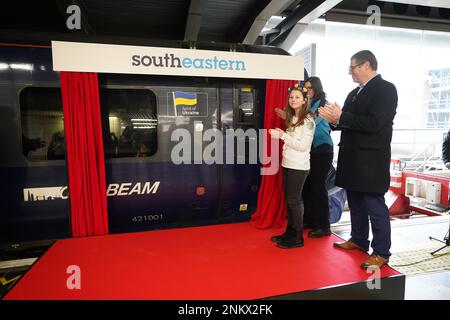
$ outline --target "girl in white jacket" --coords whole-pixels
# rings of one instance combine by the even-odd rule
[[[301,206],[301,197],[303,185],[309,172],[310,166],[310,151],[315,129],[315,123],[313,115],[309,113],[310,108],[307,97],[307,90],[301,82],[289,88],[289,99],[285,110],[287,115],[286,120],[286,132],[278,128],[269,130],[270,135],[274,138],[283,140],[284,142],[282,157],[282,177],[287,209],[286,213],[288,222],[286,230],[282,235],[272,237],[271,240],[277,243],[277,246],[281,248],[290,248],[301,247],[304,245],[303,234],[303,210]]]

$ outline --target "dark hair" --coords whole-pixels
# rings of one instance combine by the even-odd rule
[[[377,70],[377,66],[378,66],[377,60],[375,56],[371,51],[367,50],[363,50],[354,54],[354,55],[350,58],[355,60],[357,64],[361,64],[367,61],[368,61],[372,69],[375,71]]]
[[[323,86],[319,77],[317,77],[311,76],[313,77],[309,77],[305,82],[309,82],[311,86],[311,87],[314,91],[314,95],[313,100],[321,100],[326,98],[326,94],[323,89]]]
[[[300,88],[295,88],[297,89],[292,89],[291,92],[296,91],[300,92],[305,101],[306,101],[303,108],[300,112],[299,118],[298,118],[296,123],[292,125],[292,119],[295,115],[295,114],[294,110],[290,107],[289,103],[288,99],[285,109],[286,113],[286,121],[285,119],[286,128],[294,127],[299,126],[304,124],[304,121],[307,117],[310,112],[310,106],[307,99],[307,92],[305,92]]]

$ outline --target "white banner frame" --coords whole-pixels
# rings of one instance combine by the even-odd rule
[[[52,41],[53,71],[93,72],[102,73],[165,75],[237,78],[295,80],[303,80],[304,70],[303,58],[298,56],[263,54],[206,50],[122,45],[57,41]]]

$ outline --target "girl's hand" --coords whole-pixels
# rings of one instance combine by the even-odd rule
[[[269,130],[269,134],[270,134],[272,138],[279,139],[280,139],[285,132],[279,128],[275,128],[277,129],[271,129]]]

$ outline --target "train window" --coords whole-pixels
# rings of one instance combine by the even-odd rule
[[[31,161],[54,160],[65,160],[65,146],[63,116],[61,93],[59,88],[27,87],[20,92],[20,103],[22,134],[22,147],[24,156]]]
[[[157,136],[156,97],[150,90],[100,88],[100,100],[102,115],[102,123],[105,151],[105,157],[144,157],[153,155],[157,149]],[[23,154],[31,161],[56,160],[64,160],[66,156],[62,101],[60,88],[29,87],[22,90],[20,94],[20,102],[22,133],[22,144]]]
[[[255,100],[255,91],[254,87],[250,86],[240,86],[235,89],[235,97],[234,99],[235,103],[234,110],[235,118],[234,116],[235,121],[234,125],[235,129],[243,129],[245,132],[249,129],[257,129],[257,123],[256,118],[257,112],[257,108]],[[244,159],[245,163],[249,163],[250,150],[257,142],[256,137],[246,135],[244,139],[245,149],[245,154],[239,154],[239,150],[235,150],[235,154],[239,161],[239,157],[245,157]],[[238,144],[243,142],[237,141]]]
[[[241,125],[253,125],[255,120],[254,93],[254,89],[250,87],[243,87],[238,89],[237,99],[238,105],[238,123]]]
[[[112,89],[106,88],[100,90],[100,100],[102,115],[102,122],[105,152],[105,158],[138,157],[149,157],[156,153],[157,149],[157,113],[156,96],[152,91],[143,89]]]

